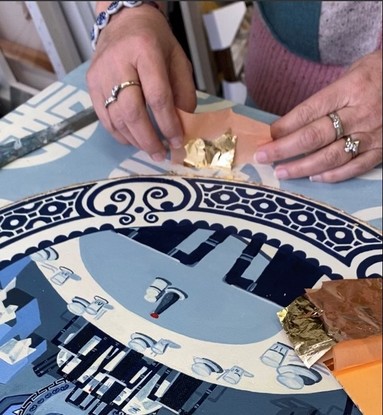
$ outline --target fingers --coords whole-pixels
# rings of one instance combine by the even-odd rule
[[[137,68],[140,74],[146,101],[152,111],[159,128],[172,147],[176,149],[183,145],[183,132],[182,127],[175,109],[175,96],[178,102],[181,101],[186,108],[194,110],[193,105],[187,105],[190,100],[190,91],[193,85],[193,82],[189,68],[186,72],[177,55],[172,58],[172,63],[173,69],[168,70],[165,62],[161,65],[157,64],[164,59],[159,53],[155,53],[150,56],[146,55],[142,57]],[[183,76],[183,89],[180,88],[179,76]],[[152,71],[153,65],[156,65],[156,71]],[[183,59],[185,66],[187,61]],[[182,53],[179,49],[177,53]],[[180,97],[184,97],[184,102]],[[184,72],[179,73],[180,70]],[[177,72],[176,76],[173,75]]]
[[[381,95],[382,86],[381,67],[382,63],[378,56],[364,58],[343,76],[302,103],[271,125],[271,134],[274,140],[258,148],[254,158],[259,163],[267,163],[282,162],[275,168],[275,175],[280,179],[288,179],[302,177],[309,177],[313,181],[334,182],[344,180],[366,172],[374,167],[382,161],[382,123],[381,112],[382,108]],[[351,136],[351,145],[355,145],[356,140],[360,142],[357,157],[352,158],[353,152],[345,152],[347,136]],[[336,115],[331,118],[329,114]]]
[[[326,115],[281,138],[258,148],[255,158],[258,163],[271,163],[296,158],[291,161],[279,164],[275,169],[275,175],[278,179],[283,180],[304,177],[310,177],[311,181],[335,182],[347,179],[366,172],[380,163],[382,159],[382,131],[379,127],[370,132],[356,133],[351,130],[358,124],[358,116],[355,109],[346,107],[335,112],[341,121],[344,137],[337,139],[337,130],[332,119]],[[359,141],[358,154],[357,160],[352,158],[352,151],[346,152],[346,139],[349,136],[353,142]],[[368,130],[361,122],[362,127]]]
[[[105,127],[119,142],[133,145],[149,154],[154,161],[163,161],[166,156],[166,150],[158,135],[149,116],[147,105],[151,107],[154,116],[161,131],[173,147],[177,148],[183,144],[183,132],[175,108],[168,76],[164,65],[159,64],[161,57],[152,55],[152,59],[156,62],[156,71],[145,72],[149,69],[143,65],[138,65],[137,70],[144,74],[140,80],[141,87],[133,85],[119,91],[116,100],[112,102],[105,108],[105,101],[112,93],[113,80],[109,79],[104,81],[102,89],[98,87],[97,94],[93,95],[95,109]],[[124,72],[129,74],[123,82],[138,80],[138,72],[131,67]],[[155,64],[152,60],[151,67]]]
[[[166,155],[166,151],[154,129],[148,114],[141,88],[131,88],[121,91],[118,100],[115,104],[108,107],[109,116],[112,124],[114,133],[118,132],[123,136],[126,141],[149,154],[154,161],[161,161],[165,159]]]
[[[363,174],[380,163],[382,156],[382,148],[372,148],[371,145],[374,141],[368,134],[353,134],[348,140],[344,137],[300,159],[278,165],[275,169],[275,176],[279,179],[291,179],[309,176],[311,181],[322,182],[336,182],[348,179],[357,175]]]
[[[144,99],[141,88],[135,85],[133,85],[118,92],[117,99],[109,104],[107,108],[105,106],[105,101],[112,92],[112,88],[108,91],[104,92],[101,88],[96,89],[93,98],[94,108],[100,120],[107,130],[122,144],[130,144],[147,152],[157,161],[164,159],[166,154],[165,150],[154,129],[147,113]],[[135,75],[130,75],[130,80],[137,80],[137,74],[131,71]],[[112,85],[110,80],[107,84]],[[138,141],[137,137],[141,138]]]
[[[348,85],[342,80],[338,80],[329,86],[323,89],[312,96],[293,109],[288,113],[271,125],[271,134],[273,138],[278,138],[283,137],[312,122],[338,109],[346,107],[348,104],[346,86]]]
[[[381,124],[381,112],[382,104],[381,100],[382,80],[382,75],[381,50],[380,53],[368,55],[357,62],[337,80],[310,97],[293,109],[287,114],[275,122],[271,127],[271,134],[273,138],[279,138],[283,137],[323,116],[335,111],[339,112],[340,109],[349,108],[357,109],[353,115],[352,124],[349,124],[348,120],[341,118],[345,125],[358,125],[358,129],[366,131],[370,128]]]
[[[120,91],[116,100],[112,102],[105,108],[105,100],[111,95],[115,80],[109,79],[104,79],[102,87],[94,88],[93,100],[95,109],[101,121],[105,127],[119,142],[133,145],[149,154],[156,161],[163,161],[166,156],[166,150],[158,135],[149,116],[147,106],[149,106],[161,132],[173,148],[180,148],[183,144],[183,130],[175,109],[175,98],[180,108],[189,111],[194,111],[196,104],[196,97],[191,70],[186,59],[179,59],[178,66],[182,72],[177,71],[177,77],[170,83],[165,63],[161,64],[163,57],[159,54],[151,54],[149,58],[144,56],[135,70],[132,66],[124,71],[130,75],[124,77],[123,82],[139,79],[138,73],[142,74],[140,80],[141,88],[134,85]],[[156,70],[149,70],[155,66]],[[181,75],[184,79],[181,84]]]
[[[345,146],[345,139],[340,139],[329,145],[325,146],[319,150],[297,160],[291,161],[287,163],[279,164],[275,169],[275,174],[278,179],[289,179],[316,175],[336,167],[342,166],[350,161],[352,157],[352,153],[349,154],[344,150]],[[363,150],[363,145],[361,142],[359,149],[361,153]]]
[[[177,148],[183,146],[183,130],[176,110],[176,106],[187,111],[194,111],[196,104],[196,96],[190,63],[172,33],[168,24],[161,14],[152,8],[141,7],[127,13],[119,13],[105,29],[99,39],[96,51],[87,74],[87,81],[93,105],[100,120],[107,130],[121,143],[131,144],[147,153],[156,161],[162,161],[166,156],[164,137],[172,147]],[[112,94],[112,90],[115,86],[128,81],[139,81],[142,87],[130,86],[119,91],[117,97],[105,109],[105,102]]]
[[[343,181],[360,175],[367,172],[376,166],[380,164],[382,157],[382,149],[375,149],[366,152],[353,159],[345,165],[325,172],[321,174],[310,176],[310,180],[314,182],[322,182],[333,183]]]
[[[323,148],[336,140],[336,133],[331,119],[327,116],[323,116],[307,125],[305,125],[301,128],[288,134],[281,140],[276,140],[259,147],[255,155],[255,160],[260,163],[269,163],[301,155]],[[347,118],[349,114],[347,109],[342,111],[342,117]],[[345,133],[348,133],[346,129]]]

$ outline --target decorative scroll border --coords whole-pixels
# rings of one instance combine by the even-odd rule
[[[359,273],[376,262],[381,262],[381,257],[378,253],[382,246],[382,234],[357,219],[324,205],[297,195],[255,184],[240,183],[217,179],[162,176],[142,176],[106,180],[77,185],[27,199],[0,209],[0,269],[8,265],[12,260],[19,259],[28,249],[23,253],[15,252],[13,259],[1,259],[1,250],[14,244],[22,239],[66,224],[88,220],[91,226],[68,235],[54,235],[50,241],[41,241],[39,248],[50,243],[71,239],[80,235],[102,229],[112,229],[118,227],[137,226],[137,221],[148,226],[161,223],[164,215],[185,211],[189,213],[199,212],[201,221],[207,214],[243,219],[249,222],[249,232],[254,232],[252,224],[260,224],[278,229],[317,247],[347,266],[359,255],[373,252],[359,264]]]

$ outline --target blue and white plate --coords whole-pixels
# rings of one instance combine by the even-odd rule
[[[0,209],[0,305],[4,311],[0,328],[0,396],[8,397],[27,393],[52,383],[52,379],[65,379],[73,384],[65,400],[69,408],[65,413],[101,413],[152,414],[284,414],[307,410],[327,413],[334,408],[341,413],[359,413],[326,367],[319,364],[307,369],[293,352],[275,314],[310,287],[320,287],[323,281],[335,279],[378,277],[382,269],[381,232],[347,214],[304,197],[261,185],[206,178],[166,176],[140,176],[79,184],[33,197]],[[196,362],[212,362],[218,370],[196,368]],[[139,343],[140,348],[128,346],[132,339]],[[26,389],[20,390],[20,378]],[[58,352],[62,358],[57,365]]]

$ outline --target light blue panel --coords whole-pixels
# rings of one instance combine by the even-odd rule
[[[234,344],[252,343],[271,337],[280,331],[280,325],[274,314],[280,310],[279,306],[255,295],[227,284],[223,280],[225,276],[245,247],[245,243],[234,237],[229,237],[192,268],[180,263],[172,258],[125,237],[110,231],[80,237],[81,258],[85,266],[96,282],[117,301],[132,312],[160,326],[185,335],[189,337],[207,341]],[[162,277],[187,294],[188,298],[173,305],[155,320],[149,316],[156,305],[144,300],[145,291],[156,277]],[[262,316],[261,320],[255,317]]]
[[[28,356],[22,359],[18,362],[11,365],[0,359],[0,383],[5,384],[10,381],[12,377],[25,367],[32,363],[32,362],[40,357],[47,349],[47,342],[44,340],[38,344],[35,348],[36,350]]]
[[[10,330],[6,330],[0,338],[0,344],[5,344],[8,340],[17,336],[23,338],[27,337],[41,324],[39,308],[37,299],[33,298],[32,300],[22,307],[16,310],[16,323],[12,325]]]
[[[4,289],[21,271],[23,269],[32,261],[28,258],[30,257],[26,257],[14,263],[13,263],[9,266],[6,268],[2,270],[0,270],[0,289]],[[0,329],[1,331],[1,326]]]

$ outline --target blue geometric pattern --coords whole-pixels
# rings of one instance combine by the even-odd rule
[[[269,189],[261,185],[255,185],[232,183],[217,183],[213,185],[211,180],[192,179],[196,189],[196,193],[202,196],[192,208],[198,210],[241,217],[245,217],[254,222],[258,222],[278,228],[295,235],[318,246],[341,259],[348,256],[350,260],[354,255],[372,247],[381,247],[383,237],[377,232],[371,233],[371,228],[362,224],[353,217],[337,212],[330,208],[312,201],[279,190]]]
[[[54,381],[50,384],[43,388],[38,390],[25,401],[22,406],[18,412],[19,415],[31,415],[37,413],[34,411],[38,410],[38,407],[43,405],[46,401],[53,398],[60,393],[64,393],[72,389],[74,385],[65,379],[61,378]]]
[[[358,264],[358,276],[362,276],[363,272],[373,264],[381,262],[381,257],[382,235],[377,231],[352,217],[302,197],[260,185],[230,182],[222,179],[182,178],[163,176],[149,176],[108,180],[73,186],[11,205],[0,210],[0,251],[5,247],[14,244],[22,238],[25,244],[27,237],[52,228],[52,234],[46,244],[53,241],[69,239],[75,234],[67,236],[57,235],[54,228],[74,221],[90,223],[85,230],[77,232],[75,236],[92,231],[130,226],[159,224],[174,217],[172,213],[180,215],[180,220],[199,212],[198,220],[205,220],[206,213],[211,214],[214,222],[221,222],[226,227],[230,222],[230,218],[244,219],[249,234],[253,234],[259,223],[273,230],[280,230],[318,248],[345,265],[349,266],[356,256],[368,251],[370,255]],[[31,249],[37,249],[35,244],[30,247],[24,248],[24,252],[13,252],[14,258],[20,259],[20,255]],[[7,262],[13,258],[0,258],[0,270]],[[281,241],[273,243],[279,246]],[[76,229],[82,228],[76,225]]]
[[[42,229],[44,229],[74,220],[83,218],[85,213],[80,207],[79,201],[90,186],[78,186],[74,187],[69,190],[60,190],[48,195],[39,196],[26,201],[17,203],[1,210],[0,217],[0,241],[6,240],[0,246],[5,246],[29,234],[35,233]]]

